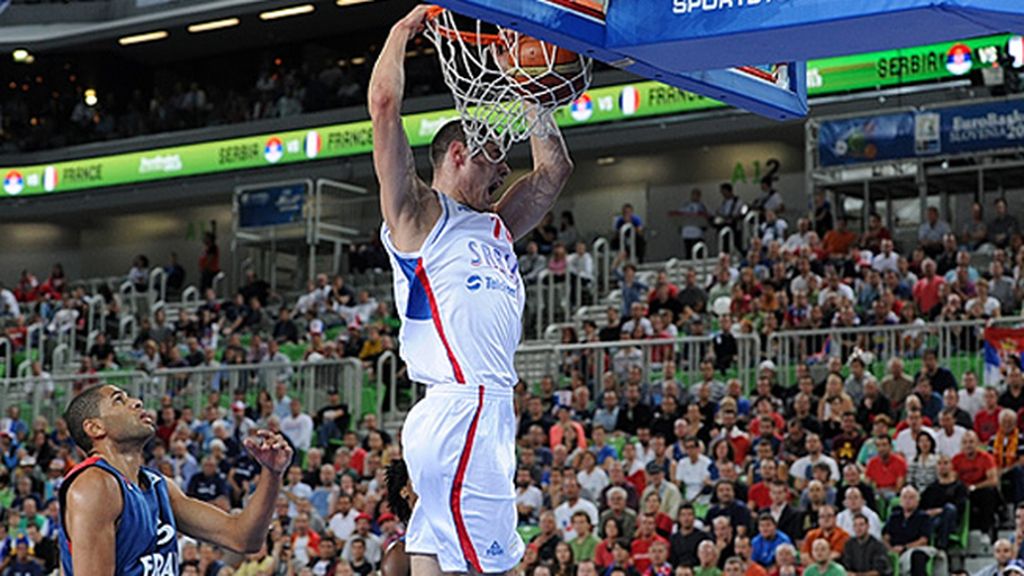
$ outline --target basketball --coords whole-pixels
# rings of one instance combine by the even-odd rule
[[[528,36],[521,36],[512,45],[510,53],[506,53],[507,72],[516,81],[521,92],[536,99],[541,105],[566,104],[586,89],[581,59],[577,53],[567,50]]]

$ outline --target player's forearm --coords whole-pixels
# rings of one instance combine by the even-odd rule
[[[549,124],[547,130],[550,134],[542,136],[535,136],[531,138],[531,149],[534,165],[534,172],[542,173],[555,185],[548,190],[552,206],[563,187],[573,172],[574,166],[563,138],[552,117],[548,117],[541,121]]]
[[[260,474],[256,487],[249,501],[237,519],[238,534],[245,553],[254,553],[259,550],[265,539],[268,527],[273,517],[274,508],[282,483],[281,475],[264,468]]]
[[[404,63],[405,59],[406,45],[415,34],[416,30],[412,28],[404,20],[399,22],[392,28],[373,70],[368,91],[369,112],[372,118],[384,114],[399,114],[405,83]]]

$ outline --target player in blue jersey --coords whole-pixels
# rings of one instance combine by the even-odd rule
[[[280,435],[265,431],[244,440],[245,447],[262,467],[254,492],[242,513],[230,514],[210,504],[185,496],[181,489],[158,472],[143,465],[143,447],[155,436],[156,422],[143,408],[141,400],[132,397],[115,385],[100,385],[85,390],[71,401],[64,416],[74,441],[89,456],[67,475],[59,491],[61,522],[59,538],[64,576],[177,576],[179,563],[177,537],[178,532],[242,553],[254,553],[263,546],[284,472],[292,460],[292,449]]]
[[[394,459],[389,464],[386,471],[386,495],[390,510],[407,527],[416,501],[416,496],[413,491],[405,462],[401,459]],[[392,543],[385,552],[380,566],[381,576],[411,576],[410,558],[405,548],[405,535]]]
[[[513,243],[534,228],[551,208],[574,169],[564,142],[551,117],[539,114],[537,121],[546,123],[530,141],[534,168],[496,197],[510,171],[508,164],[491,162],[498,145],[488,142],[486,155],[468,145],[462,122],[451,122],[440,128],[429,149],[433,173],[429,184],[417,175],[415,161],[401,117],[406,46],[424,27],[429,9],[420,5],[393,27],[374,68],[367,97],[373,132],[373,156],[384,222],[380,233],[393,267],[395,303],[402,321],[398,346],[411,380],[427,385],[427,392],[407,416],[402,429],[403,455],[414,490],[419,498],[412,512],[405,543],[414,576],[436,576],[442,573],[505,573],[516,568],[526,548],[516,531],[517,517],[513,479],[516,469],[513,389],[518,380],[513,360],[521,335],[525,288],[518,267]]]

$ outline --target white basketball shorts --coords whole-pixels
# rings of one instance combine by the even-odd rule
[[[408,414],[402,430],[403,457],[406,462],[413,488],[418,498],[411,517],[406,538],[406,551],[411,554],[436,555],[442,571],[463,573],[473,571],[486,574],[505,572],[517,566],[524,552],[524,545],[516,530],[517,522],[514,481],[516,469],[514,404],[511,389],[458,384],[433,385]]]

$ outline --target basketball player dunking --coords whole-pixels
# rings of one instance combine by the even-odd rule
[[[505,163],[495,164],[470,150],[459,121],[442,126],[429,149],[434,172],[431,186],[419,179],[400,115],[404,85],[404,62],[407,43],[424,28],[427,8],[420,5],[393,27],[373,71],[369,92],[369,108],[373,126],[374,164],[379,182],[384,225],[380,234],[393,262],[395,302],[401,317],[400,348],[411,378],[428,386],[427,396],[410,411],[402,431],[403,456],[418,500],[410,520],[406,544],[414,576],[432,576],[440,573],[505,573],[516,566],[525,548],[515,529],[517,520],[513,479],[515,468],[515,418],[512,391],[517,378],[512,359],[520,338],[524,291],[513,248],[514,240],[527,234],[551,208],[573,169],[561,135],[553,125],[541,132],[552,135],[532,138],[533,170],[511,185],[495,203],[491,200],[510,171]]]
[[[177,576],[179,564],[177,530],[194,537],[238,552],[255,553],[264,542],[283,474],[292,460],[292,450],[281,436],[265,431],[258,432],[258,439],[246,438],[245,447],[263,468],[255,489],[243,512],[232,515],[212,505],[185,496],[178,487],[155,470],[143,466],[143,447],[156,433],[155,421],[142,409],[142,402],[115,386],[103,385],[86,389],[71,401],[65,415],[73,440],[90,456],[67,475],[58,493],[62,518],[59,535],[62,567],[65,576]]]

